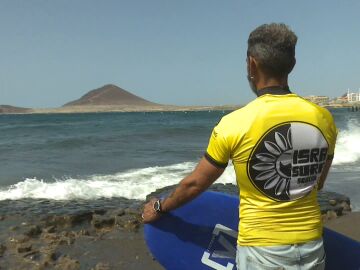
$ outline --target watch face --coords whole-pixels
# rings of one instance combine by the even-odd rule
[[[161,212],[160,205],[160,201],[159,200],[155,202],[154,205],[154,210],[157,212]]]

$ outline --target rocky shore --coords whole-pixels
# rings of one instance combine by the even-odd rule
[[[138,269],[157,270],[162,268],[152,257],[146,247],[143,237],[143,226],[141,220],[141,209],[143,202],[119,198],[98,200],[94,202],[77,201],[57,202],[46,200],[3,201],[0,205],[0,269],[19,270],[25,269],[29,270],[34,269],[90,269],[95,270],[118,269]],[[320,192],[319,199],[324,221],[333,220],[350,212],[350,199],[343,195],[332,192]],[[225,185],[215,184],[210,189],[237,195],[237,187],[230,184]],[[147,196],[150,197],[169,192],[174,187],[167,187]]]

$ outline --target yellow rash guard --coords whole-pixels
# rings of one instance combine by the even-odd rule
[[[320,238],[322,234],[321,214],[317,199],[317,183],[323,167],[326,160],[333,157],[337,131],[332,117],[329,111],[310,102],[288,91],[281,94],[273,94],[269,90],[270,94],[265,94],[257,98],[246,106],[225,116],[213,130],[205,157],[216,166],[225,167],[230,159],[233,163],[240,192],[239,226],[238,245],[264,246],[292,244],[306,242]]]

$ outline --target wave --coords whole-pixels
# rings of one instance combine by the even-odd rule
[[[57,180],[54,182],[47,182],[34,178],[29,178],[8,187],[0,189],[0,200],[16,200],[25,198],[42,199],[63,200],[84,199],[89,200],[101,198],[124,197],[130,199],[144,200],[148,194],[160,188],[176,184],[185,176],[193,170],[196,165],[194,162],[186,162],[182,163],[160,167],[151,167],[128,171],[110,175],[97,175],[91,176],[86,179],[77,179],[71,178],[63,180]],[[217,183],[235,183],[235,174],[233,168],[227,168]]]
[[[351,164],[356,162],[360,160],[360,125],[358,121],[354,119],[347,122],[347,128],[343,130],[340,130],[338,135],[333,163],[335,165]]]

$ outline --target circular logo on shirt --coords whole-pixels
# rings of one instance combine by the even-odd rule
[[[292,122],[290,123],[285,123],[275,126],[262,136],[254,148],[247,164],[247,170],[249,178],[255,187],[268,197],[278,201],[289,201],[299,199],[310,193],[316,184],[321,173],[327,157],[328,144],[320,130],[316,126],[301,122]]]

